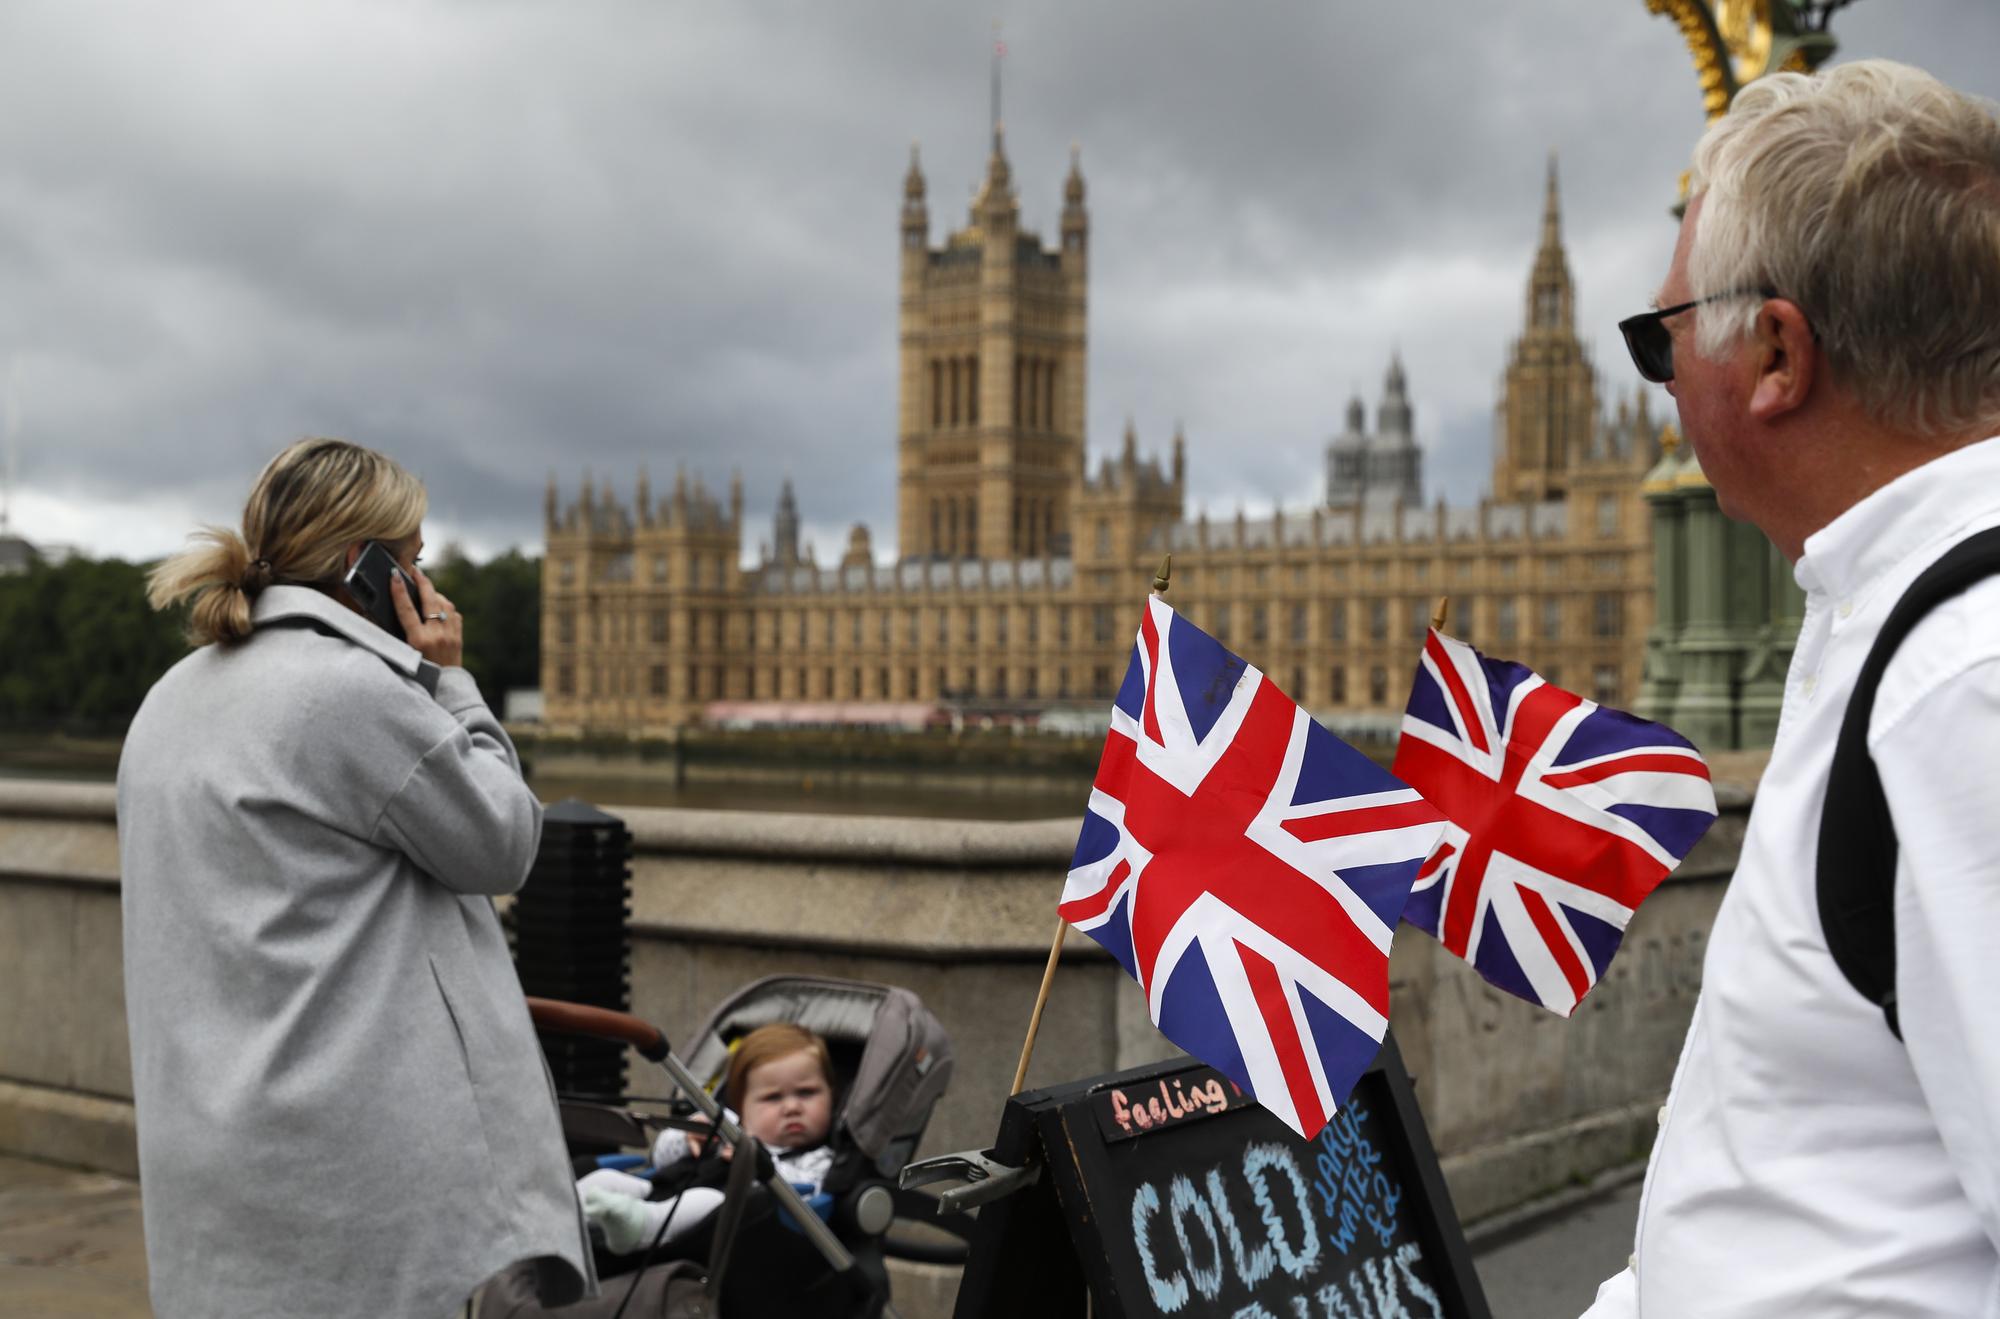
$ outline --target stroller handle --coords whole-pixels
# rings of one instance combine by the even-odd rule
[[[656,1026],[630,1014],[600,1007],[528,996],[526,1001],[531,1018],[537,1028],[556,1033],[604,1038],[628,1044],[650,1061],[660,1062],[668,1056],[670,1047],[665,1034]]]

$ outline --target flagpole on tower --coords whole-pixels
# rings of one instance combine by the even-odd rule
[[[1022,1090],[1045,1006],[1051,990],[1068,927],[1068,921],[1059,915],[1051,947],[1009,1094],[1019,1094]],[[1152,588],[1152,595],[1164,595],[1169,588],[1171,569],[1171,553],[1164,556],[1154,578]]]

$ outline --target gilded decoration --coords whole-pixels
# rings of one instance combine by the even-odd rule
[[[1736,82],[1740,86],[1768,72],[1773,45],[1773,36],[1769,0],[1715,0],[1716,28],[1731,57]]]
[[[1649,12],[1671,18],[1681,30],[1695,65],[1707,116],[1712,122],[1725,113],[1737,89],[1773,71],[1811,73],[1833,53],[1834,41],[1825,28],[1831,13],[1852,0],[1645,0]]]

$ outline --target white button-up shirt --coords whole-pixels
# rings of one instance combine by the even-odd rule
[[[1900,841],[1895,897],[1898,1005],[1903,1042],[1891,1035],[1880,1011],[1851,988],[1828,954],[1818,913],[1815,863],[1820,815],[1837,734],[1863,660],[1890,610],[1919,573],[1969,534],[2000,523],[2000,437],[1954,451],[1879,489],[1807,540],[1795,576],[1808,595],[1776,740],[1747,829],[1740,864],[1716,918],[1694,1013],[1641,1196],[1633,1267],[1606,1283],[1585,1319],[1685,1319],[2000,1316],[2000,1014],[2000,958],[2000,577],[1940,605],[1907,637],[1881,682],[1868,736]]]

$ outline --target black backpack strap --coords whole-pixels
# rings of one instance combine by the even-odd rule
[[[1901,642],[1934,607],[2000,571],[2000,527],[1968,537],[1924,571],[1898,601],[1873,644],[1857,680],[1838,735],[1820,827],[1817,867],[1817,902],[1829,953],[1849,983],[1869,1001],[1880,1005],[1891,1032],[1901,1039],[1895,991],[1896,968],[1894,890],[1898,843],[1879,775],[1866,743],[1879,682]]]

